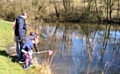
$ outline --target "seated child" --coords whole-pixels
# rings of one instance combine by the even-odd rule
[[[36,36],[34,39],[30,40],[29,40],[26,42],[25,43],[23,46],[22,50],[20,51],[22,51],[25,58],[25,68],[26,70],[30,68],[28,67],[33,63],[32,58],[32,49],[33,45],[38,43],[39,42],[39,38]]]

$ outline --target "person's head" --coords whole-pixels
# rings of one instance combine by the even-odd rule
[[[33,36],[34,37],[33,42],[33,43],[38,44],[39,40],[39,35],[35,34],[37,33],[31,32],[30,31],[30,36]]]
[[[39,36],[36,36],[33,40],[34,45],[35,44],[38,44],[39,42]]]
[[[28,13],[27,12],[23,12],[22,15],[25,20],[28,16]]]
[[[38,35],[36,33],[32,32],[30,32],[30,36],[32,36],[36,37]]]
[[[30,36],[38,37],[37,36],[39,37],[39,34],[32,32],[30,32]]]

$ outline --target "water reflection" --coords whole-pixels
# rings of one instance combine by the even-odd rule
[[[51,49],[56,51],[56,53],[52,62],[53,67],[52,68],[55,73],[56,74],[119,74],[120,72],[120,50],[119,52],[120,46],[120,30],[118,25],[117,28],[114,24],[114,26],[110,25],[98,25],[94,24],[90,25],[84,24],[62,24],[57,25],[55,24],[47,24],[45,25],[41,25],[39,26],[41,37],[41,41],[39,45],[40,49],[43,50],[47,50]],[[48,58],[49,57],[45,55],[47,54],[41,54],[40,57]]]

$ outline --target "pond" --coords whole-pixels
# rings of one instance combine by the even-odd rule
[[[55,74],[120,74],[120,33],[120,26],[119,26],[116,24],[86,24],[82,23],[78,24],[74,23],[44,23],[39,26],[40,37],[40,41],[39,45],[40,51],[45,50],[53,50],[54,52],[54,54],[50,56],[46,53],[37,55],[42,59],[44,58],[45,61],[49,61],[52,69]]]

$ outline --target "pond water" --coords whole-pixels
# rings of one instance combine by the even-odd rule
[[[110,24],[112,25],[106,24],[87,24],[79,23],[81,24],[71,23],[59,23],[55,24],[51,23],[45,23],[39,26],[40,36],[40,41],[39,45],[40,51],[45,50],[53,50],[54,52],[54,54],[50,56],[46,53],[38,55],[40,58],[44,58],[45,61],[49,61],[51,63],[51,67],[52,71],[56,74],[120,74],[120,33],[120,26],[119,26],[116,24]]]

